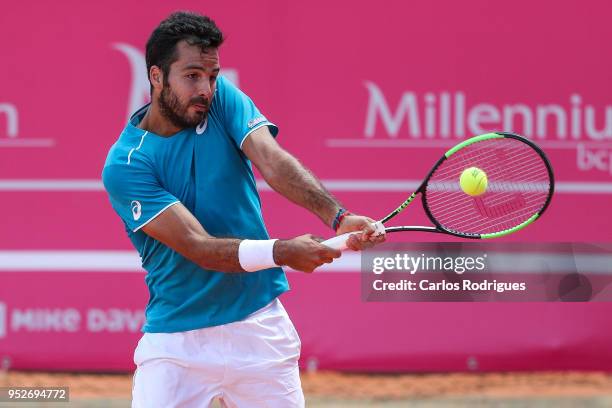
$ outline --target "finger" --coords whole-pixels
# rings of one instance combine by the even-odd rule
[[[386,238],[386,234],[382,234],[378,235],[373,235],[369,237],[369,242],[378,243],[384,242]]]
[[[361,245],[357,244],[352,244],[351,246],[347,245],[347,248],[353,251],[357,251],[355,252],[361,251]]]
[[[380,235],[377,230],[376,225],[375,223],[372,223],[367,225],[369,226],[365,230],[364,228],[363,239],[361,240],[365,241],[370,240],[374,237]]]
[[[355,251],[360,251],[360,247],[361,239],[358,237],[362,234],[352,234],[347,241],[347,247],[352,250]]]
[[[373,231],[369,233],[363,233],[361,239],[362,242],[364,243],[372,241],[376,236]]]
[[[376,238],[363,243],[362,245],[365,247],[370,248],[371,248],[384,242],[385,241],[384,237],[376,237]]]
[[[319,243],[323,242],[325,240],[324,238],[312,235],[311,234],[310,239],[311,239]]]
[[[368,249],[374,247],[374,243],[373,243],[369,241],[365,241],[367,242],[362,242],[360,245],[360,250],[363,250]]]
[[[371,234],[376,231],[372,223],[370,222],[366,222],[368,223],[365,223],[364,227],[362,230],[364,234]]]
[[[332,248],[321,244],[318,249],[317,253],[321,259],[328,258],[336,258],[340,257],[342,253],[341,250],[335,249]]]
[[[342,251],[330,248],[327,252],[332,259],[338,258],[342,255]]]

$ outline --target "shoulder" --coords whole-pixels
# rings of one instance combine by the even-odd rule
[[[142,163],[150,162],[149,157],[151,153],[151,146],[153,143],[153,137],[146,131],[135,131],[126,127],[112,146],[108,152],[104,167],[114,165],[133,164],[137,166],[144,164]]]
[[[241,90],[237,86],[224,76],[219,76],[217,82],[217,87],[212,106],[213,111],[219,111],[225,119],[235,119],[236,115],[241,116],[240,114],[245,111],[249,111],[253,105],[252,100]]]
[[[154,177],[155,171],[147,151],[144,147],[146,142],[146,132],[139,136],[124,131],[119,138],[110,149],[105,162],[102,172],[102,179],[105,189],[110,192],[115,191],[123,185],[130,183],[139,182]]]
[[[223,75],[219,75],[217,79],[217,86],[218,92],[223,92],[229,87],[235,87],[229,79]]]
[[[241,98],[246,96],[232,81],[223,75],[219,75],[217,79],[217,87],[216,96],[223,102],[229,99]]]

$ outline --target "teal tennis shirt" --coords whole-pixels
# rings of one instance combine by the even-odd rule
[[[273,268],[256,272],[226,273],[203,269],[170,248],[145,234],[141,228],[169,207],[180,202],[197,218],[207,232],[218,238],[269,239],[261,213],[261,204],[250,162],[241,150],[242,144],[248,135],[259,127],[268,126],[275,137],[279,130],[262,115],[251,100],[228,80],[220,75],[217,80],[217,89],[206,120],[195,128],[184,129],[171,137],[162,137],[137,127],[150,105],[145,106],[135,113],[108,153],[102,174],[102,179],[113,208],[123,221],[127,234],[140,255],[149,292],[144,332],[178,332],[225,324],[240,320],[264,306],[289,288],[287,280],[282,268]]]

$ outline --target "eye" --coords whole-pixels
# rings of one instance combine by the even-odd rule
[[[192,79],[196,79],[198,78],[198,74],[194,73],[193,73],[186,75],[187,78]]]
[[[217,78],[217,76],[211,76],[210,79],[211,82],[215,82]]]

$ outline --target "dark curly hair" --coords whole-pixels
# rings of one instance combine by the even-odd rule
[[[146,55],[147,77],[150,69],[153,65],[158,66],[165,74],[169,73],[171,64],[177,60],[176,49],[176,44],[184,39],[190,45],[200,46],[203,52],[211,48],[217,48],[223,43],[224,38],[222,33],[213,20],[208,17],[193,12],[181,11],[172,14],[160,23],[159,25],[152,33],[146,44]]]

